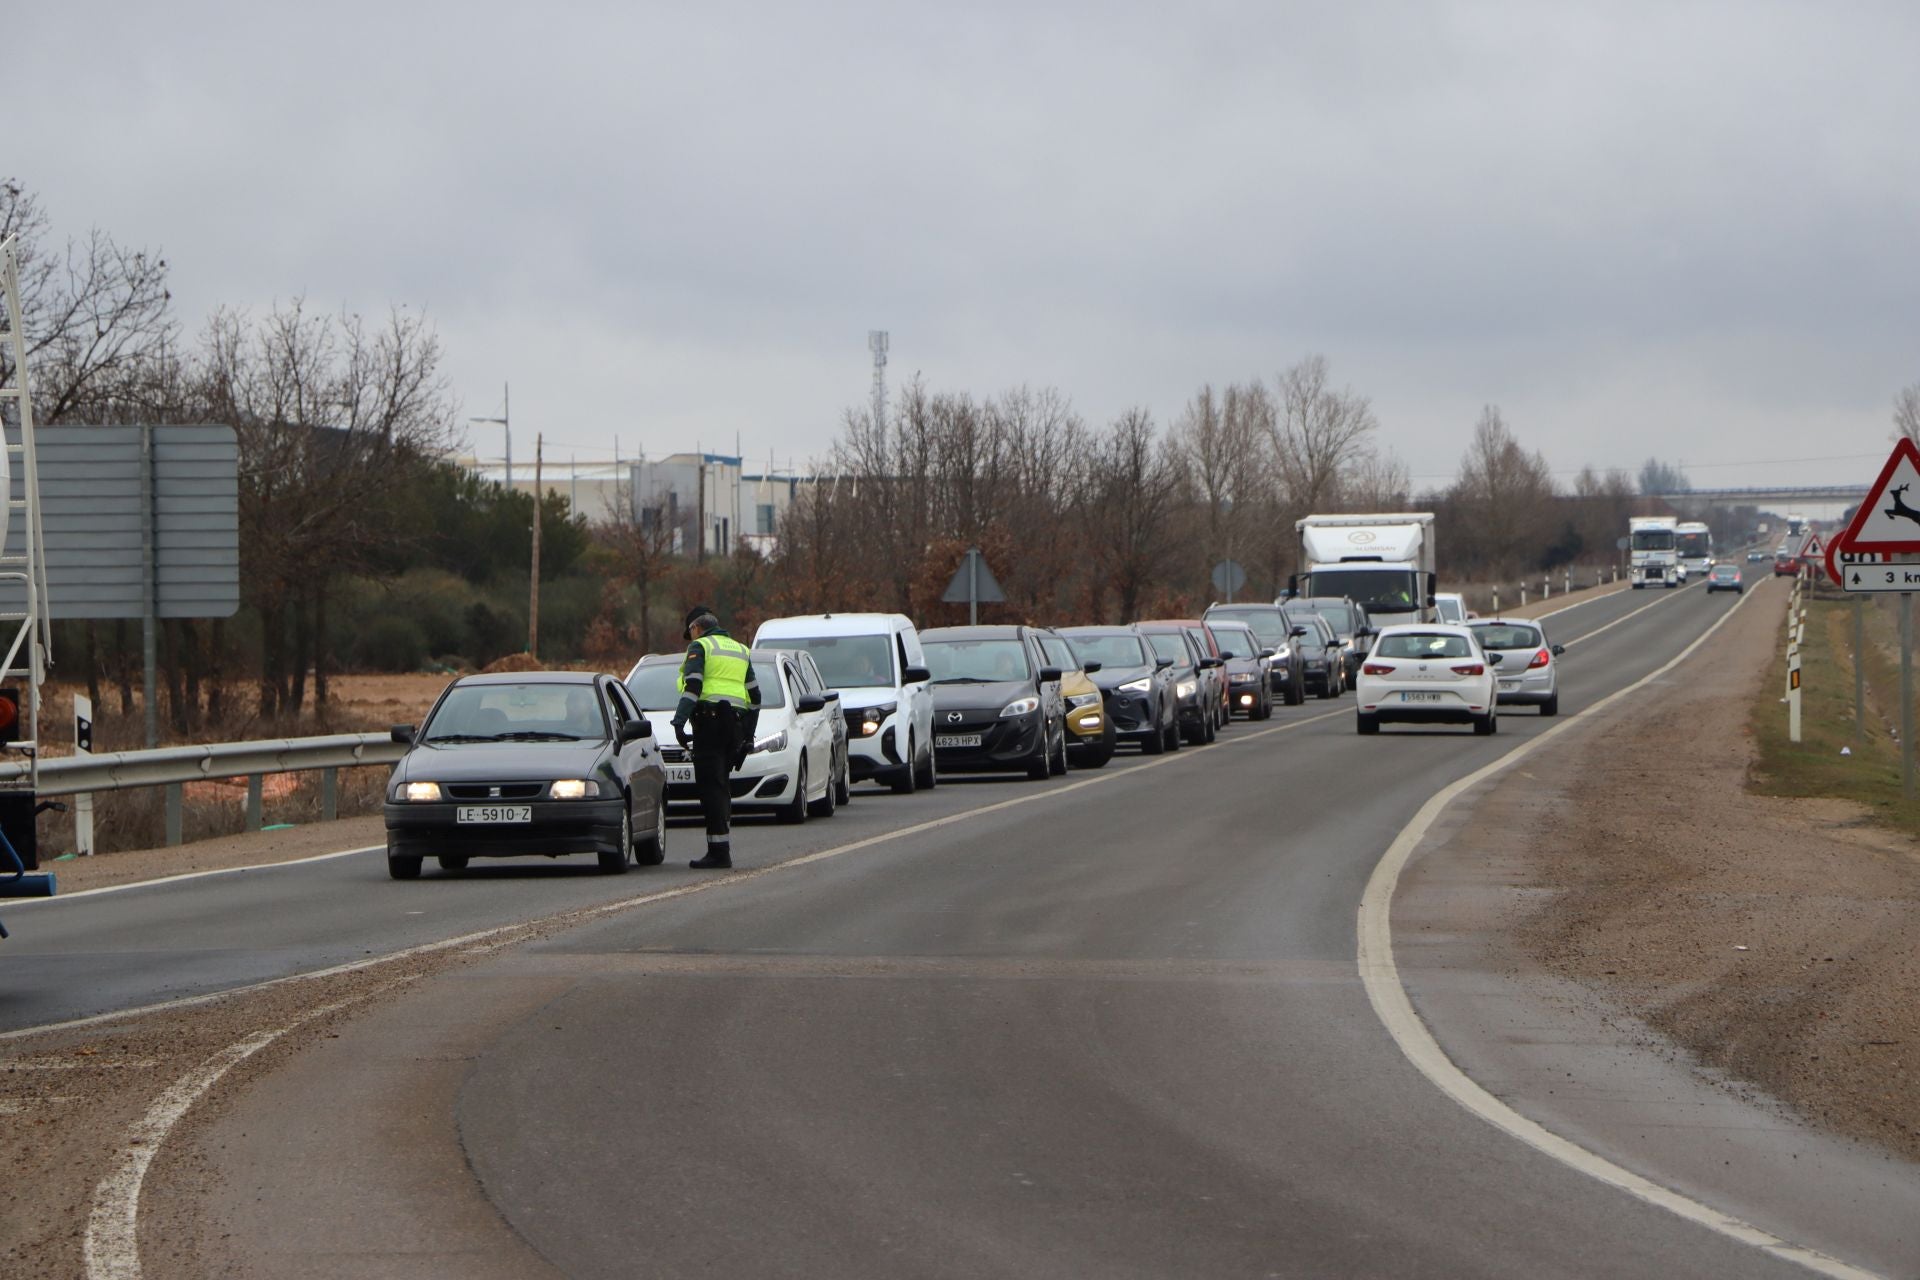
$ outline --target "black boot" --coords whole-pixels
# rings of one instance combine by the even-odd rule
[[[695,869],[731,869],[730,842],[724,839],[719,841],[709,840],[705,857],[690,861],[689,866]]]

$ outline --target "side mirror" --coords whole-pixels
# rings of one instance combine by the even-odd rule
[[[1043,667],[1039,674],[1039,682],[1044,683],[1058,682],[1062,677],[1063,673],[1061,668],[1055,667]]]
[[[1431,593],[1426,596],[1426,607],[1430,609],[1437,607],[1437,596]]]
[[[840,691],[831,689],[823,692],[820,696],[827,700],[836,702],[840,700]]]
[[[617,745],[623,746],[635,741],[653,736],[651,724],[646,719],[642,718],[637,720],[625,722],[620,726],[617,736]]]
[[[1235,659],[1239,656],[1234,650],[1228,649],[1222,649],[1220,655],[1223,660]]]
[[[390,737],[391,741],[398,744],[410,746],[415,741],[416,730],[415,726],[410,724],[403,724],[390,727]]]
[[[1294,638],[1302,637],[1308,634],[1308,629],[1303,626],[1294,626],[1289,631],[1289,635]]]
[[[1210,656],[1202,658],[1199,663],[1200,669],[1214,669],[1223,665],[1222,659]]]
[[[796,703],[797,710],[802,713],[811,713],[818,712],[824,709],[826,705],[826,700],[823,696],[816,694],[804,694],[797,698]]]
[[[1485,655],[1489,665],[1498,665],[1502,663],[1503,659],[1503,654],[1496,652],[1492,652]]]
[[[1551,654],[1556,657],[1563,655],[1566,651],[1565,644],[1553,644],[1550,649]]]
[[[931,671],[923,666],[907,666],[903,674],[903,682],[908,684],[925,682],[931,679]]]
[[[1288,576],[1287,596],[1292,597],[1298,595],[1298,574]]]
[[[1084,674],[1091,675],[1100,671],[1104,665],[1101,662],[1097,661],[1083,663],[1081,669]]]
[[[1175,661],[1171,658],[1163,657],[1158,657],[1155,661],[1156,670],[1164,670],[1173,666]]]
[[[1278,650],[1274,648],[1263,648],[1258,652],[1258,657],[1263,660],[1267,660],[1272,658],[1277,654]]]

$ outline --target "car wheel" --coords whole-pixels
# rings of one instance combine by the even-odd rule
[[[1212,743],[1217,739],[1219,726],[1214,717],[1209,713],[1202,738],[1202,743]]]
[[[409,855],[395,855],[390,853],[387,860],[390,877],[396,880],[416,880],[421,874],[423,858],[419,856]]]
[[[635,861],[638,866],[657,866],[664,862],[666,854],[666,805],[663,793],[656,807],[655,827],[652,834],[642,839],[635,849]]]
[[[1038,753],[1028,761],[1026,768],[1027,775],[1030,780],[1043,781],[1050,777],[1052,772],[1052,752],[1050,735],[1046,732],[1046,728],[1043,723],[1041,740]]]
[[[1540,715],[1545,716],[1557,716],[1559,712],[1557,689],[1545,702],[1540,705]]]
[[[1473,728],[1475,734],[1481,736],[1491,736],[1497,733],[1497,712],[1490,711],[1485,715],[1475,720]]]
[[[1290,680],[1283,695],[1284,705],[1293,706],[1301,705],[1305,701],[1304,681]]]
[[[852,797],[851,782],[850,755],[843,750],[840,757],[840,767],[835,784],[837,805],[848,805]]]
[[[803,752],[799,762],[793,798],[777,810],[777,820],[786,825],[797,825],[805,822],[809,812],[807,794],[808,781],[806,763]]]
[[[1150,733],[1141,743],[1143,753],[1149,755],[1161,755],[1167,750],[1167,736],[1163,729],[1156,728],[1154,732]]]
[[[1380,724],[1376,716],[1356,712],[1356,732],[1362,736],[1379,734]]]
[[[1327,676],[1323,677],[1318,696],[1323,700],[1337,698],[1339,691],[1333,676],[1329,672]]]
[[[436,862],[443,871],[458,872],[464,871],[469,866],[469,856],[465,855],[443,854],[437,856]]]
[[[808,804],[809,816],[823,818],[833,816],[837,808],[836,793],[837,782],[831,779],[823,790],[821,798]]]
[[[1068,755],[1067,731],[1063,723],[1059,735],[1057,752],[1053,770],[1054,776],[1065,776],[1069,771],[1070,766]]]
[[[917,788],[918,771],[912,738],[909,736],[906,763],[899,767],[891,782],[891,789],[896,794],[913,794]]]
[[[630,808],[623,805],[620,829],[616,848],[612,850],[603,850],[598,853],[598,863],[600,871],[605,874],[624,874],[628,869],[632,847],[632,829]]]
[[[938,783],[937,764],[937,756],[933,748],[929,745],[924,762],[918,777],[918,787],[922,790],[932,790],[936,788]]]

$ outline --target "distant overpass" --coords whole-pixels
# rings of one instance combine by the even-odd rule
[[[1697,502],[1721,505],[1753,505],[1779,510],[1798,504],[1811,505],[1821,504],[1845,506],[1859,502],[1871,486],[1870,480],[1855,485],[1751,487],[1677,490],[1655,496],[1675,502]]]

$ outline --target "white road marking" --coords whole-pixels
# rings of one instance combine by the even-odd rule
[[[272,863],[195,871],[58,894],[48,898],[18,900],[9,903],[8,911],[13,912],[24,906],[69,902],[77,899],[215,876],[233,875],[248,872],[263,872],[384,850],[385,845],[335,851]],[[57,875],[57,867],[43,866],[41,870],[54,870]]]
[[[160,1064],[156,1059],[143,1059],[83,1058],[79,1059],[7,1061],[1,1069],[5,1072],[20,1071],[119,1069],[149,1069]]]
[[[411,975],[352,998],[314,1010],[281,1028],[260,1032],[226,1047],[169,1086],[129,1132],[127,1150],[96,1188],[84,1243],[85,1274],[89,1280],[141,1280],[137,1227],[142,1189],[148,1168],[178,1122],[236,1065],[303,1025],[414,979]],[[7,1033],[2,1039],[191,1006],[284,984],[360,970],[418,955],[458,948],[477,954],[510,944],[512,935],[549,922],[584,922],[658,902],[734,885],[996,812],[1066,794],[1147,769],[1177,763],[1183,756],[1171,753],[1130,769],[1107,773],[924,822],[730,876],[707,879],[659,892],[497,927],[356,962],[200,996]],[[1230,745],[1296,729],[1344,713],[1330,712],[1239,736],[1217,745]]]
[[[1663,593],[1663,597],[1633,610],[1627,614],[1565,643],[1567,647],[1586,642],[1603,633],[1614,628],[1651,609],[1679,598],[1694,587],[1679,588],[1671,596]],[[1743,592],[1735,607],[1746,599]]]
[[[1584,1148],[1524,1116],[1481,1087],[1452,1062],[1420,1018],[1400,980],[1393,954],[1391,910],[1393,896],[1408,860],[1440,815],[1464,792],[1520,762],[1586,718],[1669,673],[1702,647],[1748,600],[1743,592],[1739,601],[1669,662],[1519,745],[1491,763],[1455,781],[1431,797],[1393,841],[1368,880],[1358,912],[1358,969],[1374,1010],[1406,1058],[1441,1091],[1480,1118],[1570,1168],[1689,1221],[1836,1280],[1880,1280],[1874,1273],[1793,1243],[1661,1185]]]

